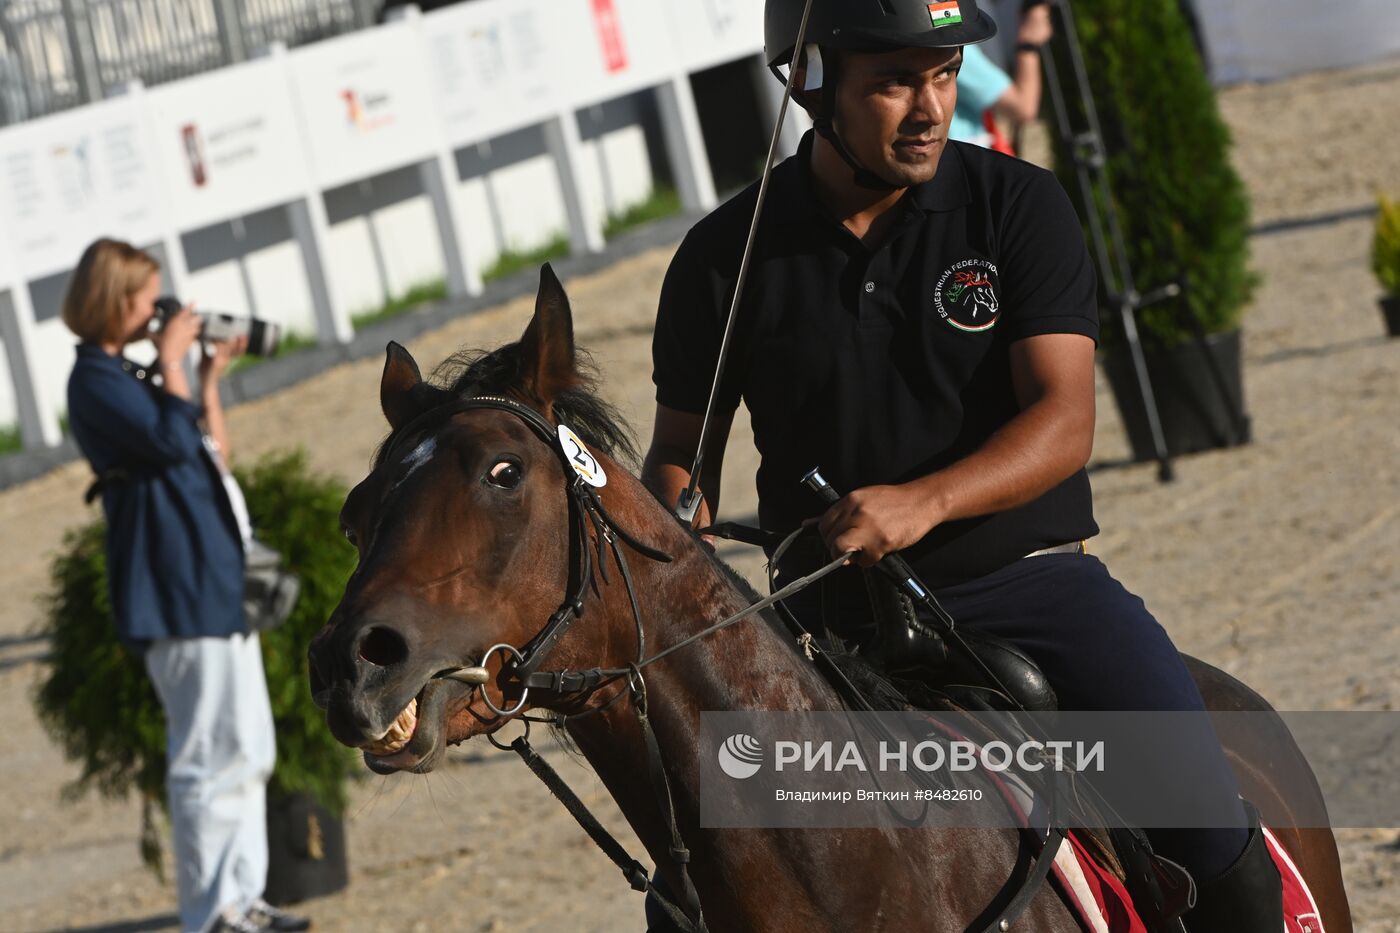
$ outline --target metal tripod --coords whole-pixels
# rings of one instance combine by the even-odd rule
[[[1160,481],[1169,483],[1175,476],[1136,323],[1136,311],[1167,299],[1182,297],[1182,310],[1230,418],[1228,445],[1247,443],[1250,426],[1229,388],[1214,356],[1209,352],[1203,326],[1184,299],[1187,285],[1185,276],[1142,294],[1137,289],[1111,190],[1105,145],[1085,66],[1070,0],[1046,0],[1058,14],[1056,40],[1064,44],[1086,125],[1077,128],[1070,114],[1051,44],[1042,47],[1042,60],[1059,134],[1073,162],[1079,194],[1108,301],[1118,313],[1136,381],[1146,413]]]

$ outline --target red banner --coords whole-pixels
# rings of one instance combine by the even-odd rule
[[[628,66],[626,49],[621,26],[613,0],[592,0],[592,9],[606,69],[610,73],[615,73],[625,70]]]

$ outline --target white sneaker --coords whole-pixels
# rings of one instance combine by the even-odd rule
[[[284,911],[271,905],[261,898],[257,898],[249,907],[247,917],[262,924],[262,929],[271,933],[299,933],[310,929],[312,923],[309,918]]]
[[[261,922],[249,913],[241,913],[231,908],[223,912],[210,930],[210,933],[268,933],[272,928],[265,923]]]

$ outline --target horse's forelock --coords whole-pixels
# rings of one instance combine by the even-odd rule
[[[635,468],[640,460],[634,436],[616,408],[599,397],[596,391],[596,368],[589,354],[580,348],[576,350],[576,366],[579,378],[575,385],[562,391],[553,403],[553,413],[557,421],[569,425],[585,442],[627,466]],[[485,395],[499,395],[520,398],[520,342],[514,342],[491,351],[464,349],[452,354],[436,367],[427,381],[444,391],[444,403]],[[396,440],[396,432],[390,432],[376,452],[373,465],[377,468]]]

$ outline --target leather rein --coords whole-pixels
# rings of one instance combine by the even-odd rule
[[[670,783],[650,719],[642,668],[722,628],[737,623],[786,598],[842,566],[847,554],[714,624],[651,656],[646,655],[645,628],[622,543],[653,562],[669,563],[672,555],[650,546],[618,526],[607,511],[594,487],[586,483],[559,439],[558,428],[536,410],[511,398],[486,395],[464,399],[431,409],[404,426],[400,437],[413,437],[421,423],[440,421],[470,410],[496,410],[516,416],[557,456],[564,471],[569,510],[570,540],[569,576],[564,599],[537,634],[520,648],[502,642],[487,649],[478,665],[446,671],[437,676],[481,687],[481,698],[500,718],[521,717],[527,730],[507,747],[488,734],[491,744],[517,753],[624,874],[633,889],[650,894],[677,929],[689,933],[708,933],[698,895],[687,870],[691,855],[680,834]],[[643,736],[650,783],[671,835],[669,851],[681,889],[679,903],[655,885],[644,866],[629,855],[529,743],[529,722],[545,722],[556,725],[609,708],[624,696],[629,697]],[[623,668],[545,671],[539,668],[569,628],[582,616],[588,587],[598,591],[594,570],[609,584],[606,545],[616,563],[631,606],[637,638],[637,660]],[[1004,933],[1026,908],[1048,874],[1064,833],[1054,822],[1056,780],[1049,782],[1050,828],[1043,847],[1015,895],[981,933]],[[602,705],[580,714],[539,719],[523,714],[531,690],[563,696],[586,696],[618,680],[625,680],[627,687]],[[805,630],[797,640],[809,658],[820,663],[837,688],[856,709],[873,710],[869,702],[826,653],[816,649]],[[485,665],[497,651],[507,655],[500,674],[517,682],[521,692],[514,705],[503,709],[490,700],[484,687],[491,677]],[[783,613],[789,626],[799,624]]]

